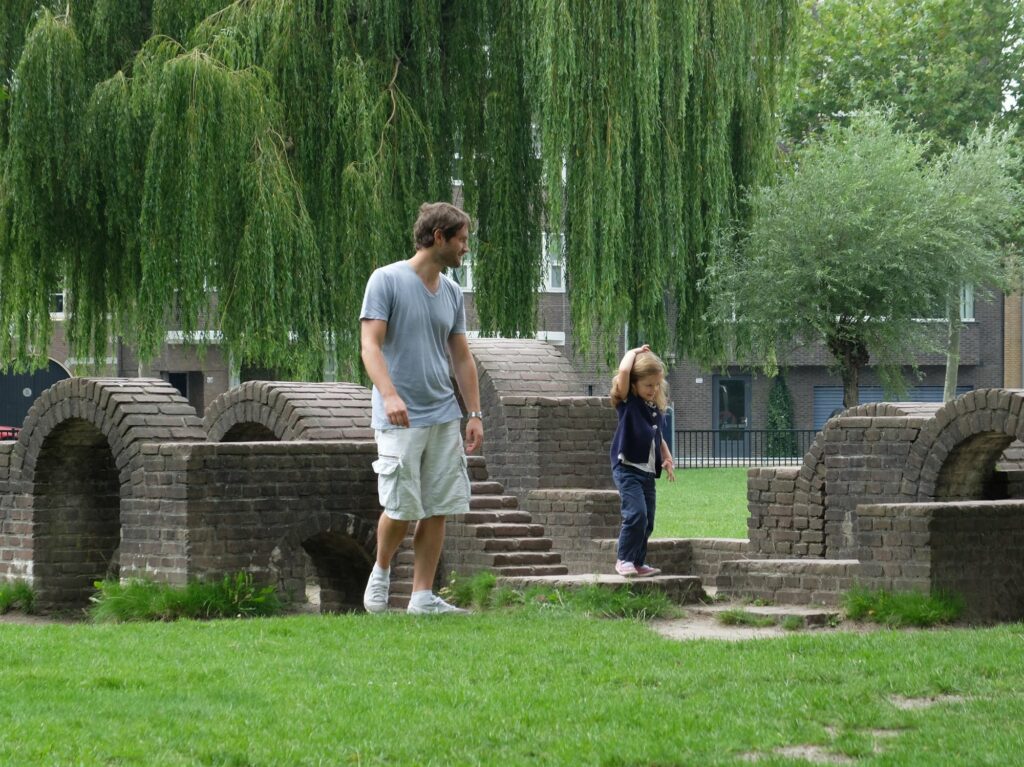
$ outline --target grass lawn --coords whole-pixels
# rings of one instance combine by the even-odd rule
[[[706,537],[747,538],[746,468],[723,468],[719,469],[676,469],[677,482],[669,482],[664,475],[657,483],[657,508],[653,538],[683,538]]]
[[[441,619],[362,615],[119,625],[0,625],[3,682],[0,686],[0,765],[116,765],[268,767],[311,765],[741,765],[751,751],[766,755],[758,764],[807,764],[772,752],[786,747],[817,746],[867,765],[1019,765],[1024,745],[1024,625],[987,629],[816,635],[807,632],[780,639],[738,643],[664,640],[641,624],[529,609]],[[926,708],[903,709],[892,697],[956,696]]]

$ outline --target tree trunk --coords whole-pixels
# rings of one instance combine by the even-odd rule
[[[956,397],[956,392],[960,359],[960,343],[962,323],[961,318],[961,302],[959,292],[948,302],[947,319],[948,331],[946,357],[946,364],[943,401],[948,402]]]
[[[844,388],[844,396],[843,405],[845,409],[857,406],[859,402],[859,373],[861,368],[869,362],[869,353],[863,341],[855,336],[832,336],[827,339],[827,346],[838,364]]]

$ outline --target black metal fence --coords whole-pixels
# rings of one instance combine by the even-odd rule
[[[741,428],[727,428],[714,430],[678,430],[674,432],[673,454],[679,467],[717,467],[795,465],[800,463],[804,455],[809,449],[817,433],[815,430],[757,430]]]

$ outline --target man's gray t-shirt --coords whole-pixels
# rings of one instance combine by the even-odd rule
[[[461,287],[442,273],[437,292],[431,293],[411,266],[403,260],[374,270],[367,283],[360,319],[385,320],[388,324],[383,346],[383,353],[391,379],[408,410],[410,427],[422,427],[459,419],[462,415],[451,382],[447,352],[449,335],[466,333],[465,308]],[[381,395],[375,385],[372,391],[372,428],[380,430],[397,428],[388,422]]]

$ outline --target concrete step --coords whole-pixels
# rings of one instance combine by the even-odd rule
[[[756,605],[739,602],[716,602],[718,603],[697,605],[689,610],[694,614],[716,617],[722,613],[732,611],[739,611],[759,617],[770,618],[779,624],[788,619],[799,619],[805,627],[816,627],[833,625],[842,619],[842,611],[835,607],[788,605]]]
[[[613,589],[629,586],[638,592],[661,591],[670,599],[678,604],[692,604],[701,600],[703,593],[701,579],[695,576],[662,575],[643,578],[626,578],[617,575],[601,574],[584,574],[582,575],[540,575],[510,577],[503,575],[499,578],[499,582],[517,588],[525,588],[540,585],[563,589],[581,588],[595,585],[602,588]]]
[[[553,545],[551,538],[494,538],[484,540],[484,552],[515,551],[550,551]]]
[[[482,524],[507,523],[528,523],[532,522],[532,517],[529,512],[518,510],[511,510],[499,509],[501,510],[471,511],[460,516],[461,521],[467,524],[477,525]]]
[[[509,495],[474,495],[470,497],[470,510],[495,509],[518,509],[518,500],[515,496]]]
[[[473,530],[478,538],[486,538],[541,537],[544,533],[544,525],[534,524],[516,524],[496,523],[476,525]]]

